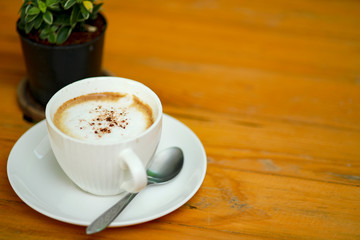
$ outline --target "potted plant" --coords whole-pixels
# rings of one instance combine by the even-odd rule
[[[38,105],[44,106],[55,92],[69,83],[88,77],[97,76],[102,75],[101,65],[104,40],[104,35],[107,25],[106,20],[103,15],[99,13],[102,3],[95,0],[24,0],[20,10],[20,17],[17,23],[17,31],[20,37],[27,73],[27,75],[23,82],[23,89],[28,92],[22,95],[30,95]]]

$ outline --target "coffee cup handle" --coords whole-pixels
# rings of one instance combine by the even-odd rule
[[[48,153],[51,149],[50,143],[49,139],[48,134],[46,134],[39,143],[34,149],[33,151],[36,156],[38,159],[42,159],[44,156],[48,154]]]
[[[130,149],[127,149],[123,151],[119,154],[120,166],[123,169],[128,170],[132,178],[128,180],[123,183],[120,187],[125,190],[129,192],[138,192],[144,188],[147,184],[147,177],[145,168],[140,158]]]

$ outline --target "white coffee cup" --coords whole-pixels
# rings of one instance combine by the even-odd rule
[[[93,194],[100,195],[114,195],[120,193],[125,190],[131,192],[138,192],[146,186],[147,180],[146,169],[157,148],[160,139],[162,127],[162,106],[158,97],[151,89],[140,83],[132,80],[116,77],[95,77],[78,81],[66,86],[60,90],[51,98],[46,107],[45,113],[47,126],[49,135],[50,145],[59,164],[69,178],[82,189]],[[111,142],[91,142],[74,138],[67,135],[57,128],[53,121],[54,114],[61,105],[65,102],[76,97],[97,92],[115,92],[126,93],[135,95],[151,107],[153,114],[154,122],[149,128],[137,136],[128,139],[118,140]]]

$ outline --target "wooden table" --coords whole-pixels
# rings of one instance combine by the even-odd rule
[[[199,191],[187,203],[171,214],[147,223],[123,228],[112,228],[95,235],[87,236],[83,227],[57,221],[40,214],[23,203],[10,186],[6,172],[8,156],[14,144],[34,123],[26,122],[16,100],[17,87],[26,74],[19,40],[14,27],[21,1],[1,1],[0,6],[0,172],[0,239],[300,239],[360,239],[360,19],[360,1],[318,1],[304,0],[282,1],[218,1],[209,0],[187,1],[128,1],[106,0],[103,9],[109,23],[105,46],[104,67],[115,75],[140,81],[152,88],[161,98],[165,112],[181,121],[194,131],[201,140],[206,150],[208,165],[206,177]]]

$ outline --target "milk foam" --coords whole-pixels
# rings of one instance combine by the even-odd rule
[[[82,96],[69,101],[58,109],[54,117],[54,122],[57,127],[66,134],[72,137],[83,140],[90,141],[112,142],[127,139],[138,135],[145,131],[153,122],[151,108],[147,105],[141,102],[136,96],[130,95],[114,95],[114,93],[108,93],[112,95],[108,98],[105,93],[100,93],[98,97],[96,94]]]

